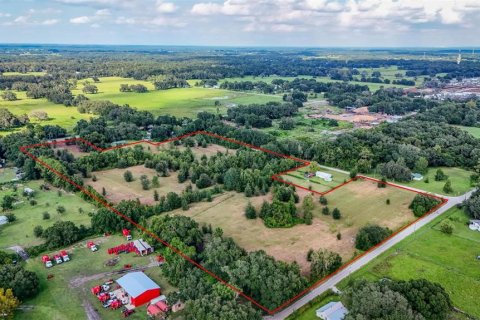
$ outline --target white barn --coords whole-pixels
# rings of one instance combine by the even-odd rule
[[[341,302],[331,302],[316,310],[316,316],[321,319],[326,320],[343,320],[346,315],[348,311]]]
[[[325,181],[329,182],[333,180],[333,176],[331,174],[319,171],[315,171],[317,172],[315,173],[316,177],[323,179]]]

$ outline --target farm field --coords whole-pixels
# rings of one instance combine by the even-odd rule
[[[265,103],[269,101],[281,101],[281,96],[267,95],[255,93],[247,93],[230,91],[226,90],[197,87],[162,90],[154,90],[153,84],[147,81],[143,81],[117,77],[102,77],[99,83],[95,83],[99,90],[98,94],[85,94],[89,99],[96,100],[108,100],[114,103],[121,105],[127,104],[140,110],[150,111],[155,115],[168,114],[180,117],[186,116],[193,117],[199,112],[206,111],[217,113],[217,108],[214,104],[216,100],[222,102],[219,111],[223,114],[226,110],[226,106],[231,105],[258,103]],[[140,84],[145,85],[151,91],[144,93],[122,92],[119,91],[120,84]],[[79,80],[77,89],[72,91],[75,94],[81,94],[82,84],[83,80]]]
[[[315,250],[323,248],[337,252],[341,255],[345,262],[351,259],[355,254],[354,239],[358,229],[369,223],[377,223],[395,230],[415,219],[408,207],[415,194],[410,192],[394,188],[377,189],[377,185],[366,181],[357,181],[346,185],[327,195],[328,205],[331,210],[336,207],[340,208],[343,218],[335,221],[330,215],[326,216],[321,213],[321,206],[318,202],[318,197],[315,197],[314,211],[314,217],[312,225],[305,225],[301,224],[290,228],[267,228],[261,219],[249,220],[245,218],[244,209],[249,200],[258,210],[264,200],[271,200],[271,195],[250,198],[246,198],[240,194],[229,192],[216,196],[211,203],[205,202],[193,204],[188,211],[177,210],[172,213],[191,217],[201,224],[211,224],[214,228],[219,227],[223,229],[225,235],[231,237],[242,247],[249,251],[264,250],[269,254],[280,260],[291,262],[296,261],[304,273],[308,273],[309,265],[305,258],[310,247]],[[298,190],[300,197],[306,196],[307,192]],[[342,239],[338,241],[336,236],[339,231],[342,235]],[[387,198],[391,199],[391,206],[385,203]]]
[[[0,73],[0,75],[7,76],[23,76],[27,75],[36,76],[43,76],[47,74],[46,72],[41,72],[41,71],[39,72],[28,72],[24,73],[18,72],[6,72]]]
[[[16,245],[25,247],[40,244],[43,240],[34,236],[33,231],[35,226],[40,225],[44,228],[51,226],[57,221],[71,221],[78,225],[82,224],[86,225],[90,225],[90,218],[87,213],[94,211],[95,207],[91,204],[84,201],[78,195],[61,191],[61,196],[58,196],[57,189],[53,187],[48,191],[44,191],[40,190],[40,186],[44,181],[30,181],[24,184],[18,183],[17,197],[19,201],[14,205],[14,209],[10,211],[17,217],[16,221],[0,226],[0,248],[4,249]],[[38,203],[33,206],[30,205],[27,198],[22,195],[24,186],[33,189],[36,193],[34,198]],[[12,194],[14,191],[4,185],[0,191],[0,198],[8,194]],[[62,206],[67,210],[63,213],[57,213],[57,206]],[[44,211],[50,213],[50,219],[44,221],[43,216]],[[84,213],[78,212],[81,207]]]
[[[442,190],[444,186],[446,181],[436,181],[434,179],[437,168],[429,168],[428,173],[424,175],[423,180],[419,181],[401,182],[396,182],[396,183],[430,192],[442,195],[457,196],[463,194],[472,188],[470,181],[470,176],[472,172],[465,170],[461,168],[451,167],[440,167],[447,176],[451,183],[453,189],[453,193],[447,194]],[[424,182],[428,179],[429,183]]]
[[[14,101],[6,101],[0,98],[0,108],[5,108],[15,115],[27,114],[28,115],[35,111],[43,111],[47,113],[49,117],[49,120],[39,121],[33,118],[29,119],[31,123],[40,123],[43,125],[49,124],[62,126],[68,130],[72,129],[80,119],[88,119],[94,116],[90,114],[80,114],[75,107],[69,107],[59,104],[55,104],[43,98],[39,99],[31,99],[27,97],[25,92],[14,92],[17,96],[18,100]],[[18,129],[16,130],[0,131],[0,135],[5,135],[22,129]],[[2,92],[0,89],[0,95]]]
[[[476,138],[480,138],[480,128],[478,127],[459,126],[458,126],[457,127],[459,128],[465,131],[466,131]]]
[[[45,268],[38,256],[27,260],[26,269],[36,272],[40,279],[41,292],[35,298],[25,301],[25,305],[34,305],[33,310],[27,310],[17,313],[15,319],[63,319],[67,320],[76,319],[84,319],[86,311],[85,305],[90,303],[94,309],[98,310],[102,319],[121,319],[120,311],[105,310],[98,301],[96,297],[91,294],[90,290],[92,286],[100,284],[109,279],[118,279],[122,274],[103,274],[107,272],[112,272],[121,270],[124,264],[130,264],[134,267],[146,266],[151,263],[152,256],[140,257],[132,253],[119,255],[120,259],[116,266],[110,267],[103,265],[106,261],[115,257],[107,254],[107,249],[126,242],[122,236],[110,236],[93,239],[95,243],[99,245],[99,251],[93,252],[86,248],[86,240],[67,248],[71,256],[71,261],[56,265],[49,269]],[[176,290],[165,279],[161,273],[161,268],[153,265],[144,272],[162,287],[162,293],[169,293]],[[128,319],[145,319],[146,307],[142,306]],[[54,275],[53,279],[47,280],[47,275]],[[59,251],[53,251],[50,255]]]
[[[279,177],[284,180],[301,186],[307,188],[311,188],[311,190],[319,192],[325,192],[331,190],[331,189],[340,185],[350,179],[349,175],[335,171],[325,167],[321,167],[320,170],[321,171],[332,175],[332,181],[328,182],[321,178],[317,177],[313,177],[308,179],[304,178],[304,173],[308,172],[308,168],[302,168],[295,171],[290,172]]]
[[[447,212],[402,241],[370,263],[366,267],[340,282],[339,288],[345,288],[350,280],[364,278],[375,280],[383,278],[389,278],[403,280],[422,278],[441,284],[449,294],[455,307],[468,313],[474,318],[480,318],[480,308],[477,298],[477,294],[480,290],[480,270],[478,266],[479,262],[476,258],[479,254],[480,232],[469,230],[466,224],[468,218],[459,208],[452,208]],[[455,226],[453,234],[449,235],[442,233],[439,229],[439,224],[444,220],[450,220]]]

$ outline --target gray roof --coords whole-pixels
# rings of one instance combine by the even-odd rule
[[[116,281],[129,295],[133,297],[137,297],[143,293],[148,290],[154,289],[158,289],[161,287],[152,280],[142,272],[132,272],[125,275],[117,280]]]
[[[343,320],[346,315],[348,311],[343,305],[341,302],[332,302],[328,303],[322,307],[316,310],[317,316],[318,314],[319,313],[323,313],[326,317],[323,319],[330,320]]]

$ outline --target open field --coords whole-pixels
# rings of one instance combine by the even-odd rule
[[[43,111],[47,113],[49,117],[49,120],[39,121],[33,118],[29,119],[31,123],[37,123],[54,125],[58,125],[64,127],[69,130],[73,128],[77,121],[81,119],[88,119],[94,116],[92,115],[79,113],[75,107],[66,107],[63,105],[53,103],[44,98],[38,99],[31,99],[27,97],[25,92],[14,92],[17,96],[18,100],[14,101],[6,101],[0,98],[0,108],[5,108],[15,115],[27,114],[28,115],[35,111]],[[9,131],[0,131],[0,135],[4,135],[12,132],[16,130]]]
[[[399,70],[397,66],[388,66],[390,67],[368,68],[358,68],[361,74],[363,71],[367,72],[368,76],[371,76],[372,72],[377,71],[381,73],[381,79],[389,79],[390,81],[403,79],[416,81],[415,82],[416,87],[417,86],[422,85],[424,76],[420,76],[415,80],[415,77],[409,77],[405,75],[405,70]],[[394,75],[401,73],[402,77],[398,78]],[[400,87],[405,87],[402,85],[396,85]]]
[[[159,177],[159,181],[160,187],[156,188],[151,187],[149,190],[143,190],[140,180],[140,175],[147,175],[147,176],[151,182],[152,177],[158,175],[154,169],[147,168],[142,165],[139,165],[123,169],[112,169],[94,172],[91,174],[97,176],[97,181],[93,181],[91,178],[84,180],[86,185],[90,185],[96,190],[101,193],[104,187],[106,191],[106,199],[114,203],[118,203],[122,200],[134,200],[139,199],[141,203],[148,204],[153,204],[154,200],[153,195],[155,189],[161,197],[171,191],[180,193],[187,187],[188,183],[180,184],[177,179],[177,174],[174,173],[167,177]],[[130,182],[124,181],[123,173],[128,170],[133,173],[134,181]]]
[[[62,191],[59,197],[57,193],[58,189],[51,187],[50,191],[41,191],[39,187],[44,181],[31,181],[24,184],[18,184],[17,197],[19,201],[14,205],[14,209],[11,212],[16,215],[17,220],[0,227],[0,248],[7,248],[15,245],[26,246],[36,245],[44,240],[34,237],[33,230],[35,226],[40,225],[44,228],[51,226],[57,221],[71,221],[78,225],[81,224],[90,225],[90,218],[87,214],[95,210],[94,206],[81,199],[78,195]],[[22,195],[24,187],[28,187],[36,191],[34,198],[38,203],[32,207],[28,202],[27,198]],[[5,189],[0,191],[0,198],[7,194],[12,194],[14,190],[3,187]],[[56,211],[57,206],[62,206],[66,208],[66,212],[61,214]],[[50,213],[50,219],[44,221],[43,216],[44,211]],[[79,208],[82,208],[83,213],[79,213]]]
[[[477,297],[480,290],[480,275],[479,262],[476,258],[480,253],[479,249],[480,241],[480,232],[469,230],[466,224],[468,218],[459,208],[453,208],[404,240],[374,260],[365,267],[340,283],[339,287],[343,288],[348,285],[348,280],[363,278],[374,280],[385,278],[404,280],[422,278],[439,283],[446,289],[452,299],[454,306],[466,312],[475,318],[480,318],[480,308]],[[449,219],[455,224],[455,229],[452,235],[445,234],[438,230],[439,225],[444,219]]]
[[[151,263],[152,256],[140,257],[132,253],[119,255],[120,259],[118,264],[113,267],[104,266],[105,261],[112,259],[114,255],[108,255],[107,249],[126,242],[122,236],[110,236],[93,239],[99,246],[98,252],[92,252],[86,248],[86,241],[79,242],[67,249],[71,255],[71,261],[46,269],[41,262],[40,257],[31,258],[27,262],[26,268],[36,272],[40,279],[41,291],[35,298],[25,301],[25,305],[34,305],[34,309],[16,313],[16,319],[85,319],[85,303],[89,303],[98,310],[102,319],[121,319],[120,311],[105,310],[98,301],[96,297],[91,294],[90,288],[101,283],[106,280],[119,278],[121,274],[106,275],[103,273],[121,270],[124,264],[130,264],[134,267],[146,266]],[[162,287],[162,293],[169,293],[176,290],[164,278],[161,274],[161,267],[153,266],[144,272]],[[142,306],[128,319],[145,319],[146,307]],[[53,279],[47,280],[49,274],[54,275]],[[59,251],[55,251],[48,254],[52,254]]]
[[[15,170],[15,169],[6,167],[8,168],[0,168],[0,183],[10,182],[11,181],[16,177]]]
[[[356,252],[354,245],[354,239],[358,229],[369,223],[377,223],[395,230],[413,220],[414,216],[408,208],[414,193],[390,187],[383,189],[378,189],[375,184],[365,181],[356,181],[338,189],[327,195],[328,205],[331,210],[336,207],[340,208],[343,218],[335,221],[330,215],[326,216],[321,214],[321,206],[316,197],[315,204],[313,225],[297,225],[291,228],[267,228],[261,219],[247,220],[244,215],[244,209],[249,201],[259,210],[263,200],[271,200],[271,195],[259,197],[247,198],[240,194],[229,192],[215,197],[211,203],[205,202],[193,204],[188,211],[177,210],[172,213],[193,217],[198,222],[222,228],[225,235],[233,238],[237,244],[249,251],[264,250],[269,254],[280,260],[291,262],[296,261],[304,273],[308,273],[309,265],[305,258],[309,248],[316,249],[323,248],[338,252],[346,262],[350,260]],[[336,236],[339,231],[342,235],[342,239],[338,241]],[[385,203],[387,198],[391,199],[391,206]],[[299,192],[301,197],[305,196],[307,192]]]
[[[304,178],[304,173],[308,172],[308,168],[302,168],[298,170],[290,172],[286,174],[279,177],[284,180],[306,188],[311,188],[311,190],[319,192],[325,192],[331,189],[340,185],[350,179],[348,175],[340,172],[334,171],[324,167],[321,167],[320,170],[321,171],[332,175],[332,181],[326,181],[323,179],[316,176],[308,179]]]
[[[395,182],[409,187],[421,189],[425,191],[443,195],[456,196],[463,194],[472,188],[470,184],[470,175],[474,173],[470,172],[461,168],[451,167],[441,167],[441,168],[451,182],[453,193],[447,195],[443,190],[446,181],[436,181],[434,179],[437,168],[429,168],[428,173],[424,175],[423,180],[419,181],[412,180],[412,181],[406,183],[402,182]],[[427,177],[429,182],[426,184]]]
[[[456,126],[459,128],[465,131],[466,131],[476,138],[480,138],[480,128],[478,127],[474,127],[460,126]]]
[[[216,99],[222,103],[218,110],[222,113],[226,112],[226,106],[231,105],[258,103],[265,103],[271,101],[281,101],[281,96],[267,95],[251,93],[247,93],[224,90],[199,87],[184,88],[164,90],[153,90],[153,84],[149,82],[117,77],[106,77],[100,78],[100,82],[95,84],[100,91],[96,94],[85,94],[89,99],[96,100],[108,100],[114,103],[121,105],[127,104],[140,110],[144,110],[149,111],[156,115],[164,114],[168,114],[180,117],[185,116],[195,117],[198,112],[205,111],[216,113],[218,108],[214,105]],[[146,93],[122,92],[119,91],[120,84],[140,84],[145,85],[150,91]],[[80,94],[83,87],[81,79],[77,84],[77,89],[72,91],[75,94]]]
[[[47,74],[46,72],[28,72],[24,73],[18,72],[3,72],[5,73],[1,73],[1,75],[6,76],[23,76],[27,75],[36,76],[43,76]]]

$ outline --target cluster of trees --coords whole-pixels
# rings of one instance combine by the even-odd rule
[[[227,119],[241,125],[250,126],[259,128],[272,127],[272,119],[280,119],[286,117],[290,117],[294,115],[298,112],[298,108],[302,106],[301,102],[288,102],[284,103],[271,102],[262,105],[256,104],[229,108],[227,112]]]
[[[247,252],[236,245],[232,239],[223,237],[221,228],[213,231],[207,225],[200,228],[198,224],[190,218],[182,216],[156,216],[151,219],[149,228],[162,239],[179,249],[189,257],[223,278],[228,282],[233,283],[245,293],[268,308],[274,308],[307,285],[306,279],[301,276],[299,266],[276,261],[263,251]],[[236,299],[237,295],[228,289],[205,277],[203,272],[195,268],[188,262],[169,248],[165,248],[165,274],[171,283],[179,287],[182,298],[189,301],[187,309],[196,315],[200,306],[206,307],[206,313],[227,312],[210,310],[215,306],[209,306],[203,301],[196,301],[207,295],[211,295],[224,302],[224,308],[230,308],[235,306],[228,302]],[[254,315],[254,319],[260,316],[245,309],[240,313]],[[245,307],[251,308],[250,304],[246,303]],[[204,315],[199,318],[205,319]]]
[[[179,78],[175,76],[167,76],[165,77],[161,76],[157,76],[159,77],[154,77],[150,79],[154,85],[156,90],[165,90],[173,88],[185,88],[189,87],[189,85],[185,78]]]
[[[91,230],[83,225],[77,226],[71,221],[57,221],[51,226],[45,229],[38,225],[35,229],[36,236],[45,239],[45,249],[54,249],[66,246],[74,243],[92,234],[92,230]],[[62,207],[59,207],[58,210],[62,212]]]
[[[430,282],[424,279],[401,281],[387,280],[376,282],[370,282],[363,280],[355,282],[346,290],[342,299],[349,312],[344,320],[377,319],[403,319],[426,320],[442,320],[447,319],[452,306],[448,293],[439,284]]]
[[[273,194],[273,199],[272,203],[264,201],[259,212],[259,217],[264,220],[265,225],[271,228],[286,227],[290,227],[300,222],[297,212],[296,203],[300,200],[294,189],[292,186],[278,185],[274,187]]]
[[[130,92],[143,93],[148,92],[148,88],[145,85],[141,84],[131,84],[133,85],[125,84],[121,84],[120,87],[120,92]]]
[[[10,90],[6,90],[0,95],[2,99],[6,100],[7,101],[13,101],[17,100],[17,97],[15,93]]]
[[[355,246],[357,249],[365,251],[378,244],[388,237],[392,234],[391,230],[385,227],[381,227],[377,225],[368,225],[361,228],[358,232],[355,239]]]
[[[29,118],[26,114],[22,115],[15,115],[11,113],[8,109],[4,108],[0,108],[0,130],[6,130],[22,126],[28,123],[29,122]]]
[[[417,194],[414,198],[409,206],[409,207],[412,211],[416,217],[421,217],[439,204],[440,204],[440,200],[437,199],[432,197],[420,194]]]
[[[473,219],[480,219],[480,191],[478,190],[473,193],[469,199],[464,202],[464,209],[467,214]]]

